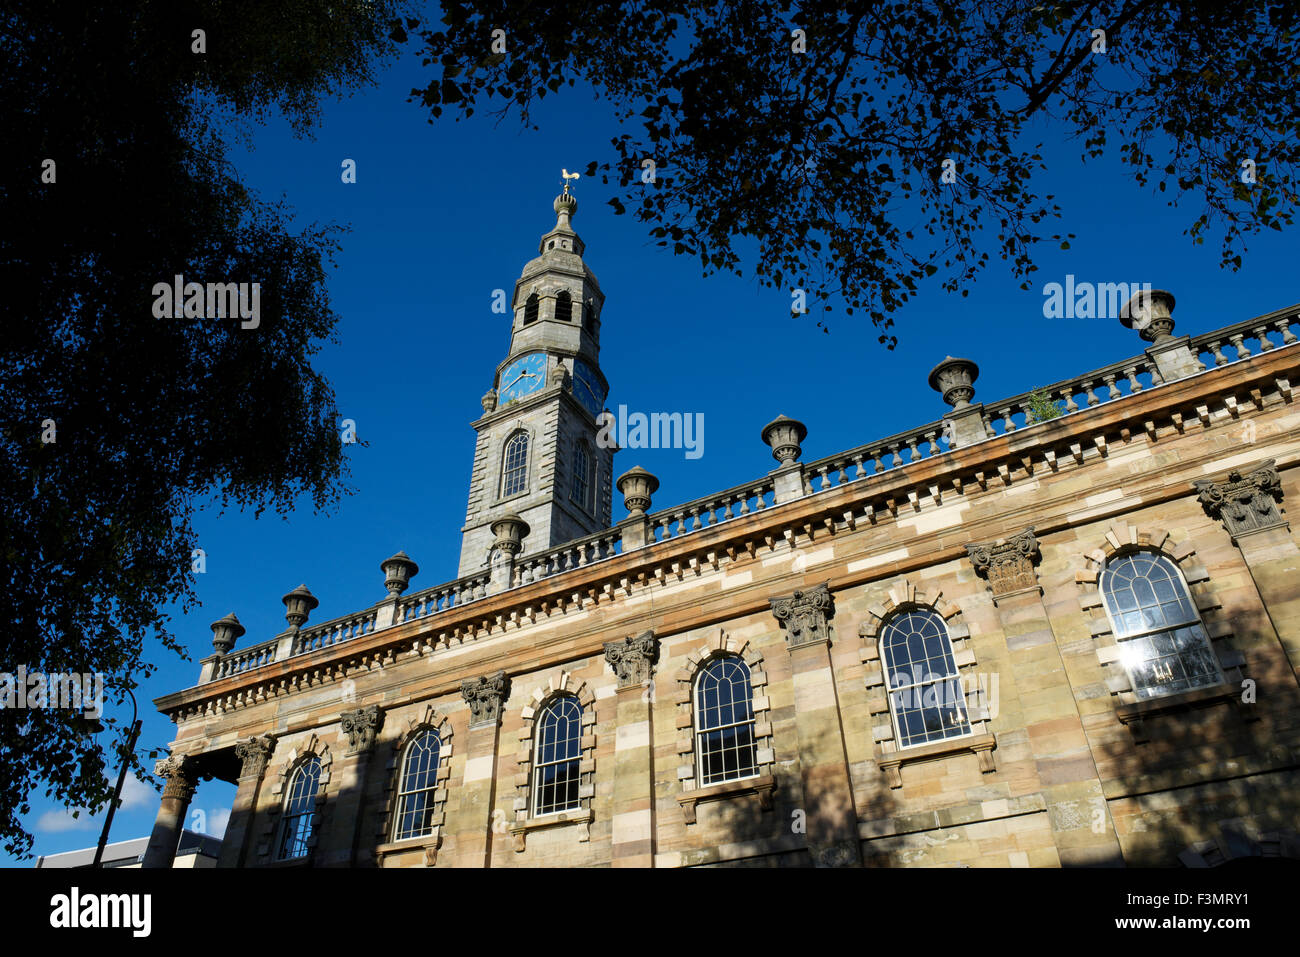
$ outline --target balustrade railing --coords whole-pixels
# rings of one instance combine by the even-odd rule
[[[667,541],[746,515],[772,507],[774,493],[772,477],[766,476],[753,482],[736,486],[723,492],[705,496],[685,504],[657,511],[647,516],[653,541]]]
[[[233,676],[274,662],[279,638],[274,638],[237,651],[233,651],[221,658],[216,664],[212,672],[210,681]]]
[[[424,589],[402,597],[398,602],[396,622],[400,623],[423,618],[486,597],[490,575],[485,572],[459,579],[453,582]]]
[[[983,403],[983,420],[988,437],[1004,435],[1035,424],[1035,409],[1045,397],[1065,415],[1104,404],[1163,383],[1155,363],[1145,354],[1003,400]],[[804,464],[804,494],[813,494],[868,478],[951,450],[944,419]],[[771,475],[646,516],[653,543],[674,539],[774,506],[774,484]],[[1191,351],[1208,370],[1300,341],[1300,308],[1292,307],[1189,338]],[[515,560],[510,586],[516,587],[604,561],[622,552],[621,528],[615,527],[530,555],[523,553]],[[394,621],[400,623],[426,618],[488,596],[491,572],[487,571],[400,597]],[[377,607],[302,630],[295,640],[294,656],[350,640],[375,630]],[[279,637],[225,655],[214,665],[210,680],[234,676],[275,662]]]

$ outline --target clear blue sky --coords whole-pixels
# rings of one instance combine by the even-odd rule
[[[289,519],[205,510],[196,519],[208,566],[195,584],[202,606],[172,621],[193,662],[153,647],[159,670],[138,692],[145,715],[141,748],[168,744],[175,728],[147,702],[192,685],[212,645],[208,623],[234,610],[248,630],[240,647],[271,637],[285,628],[280,595],[305,582],[320,600],[314,623],[367,607],[386,595],[378,562],[402,548],[422,565],[414,589],[454,579],[480,400],[508,346],[509,320],[490,311],[493,289],[508,292],[551,225],[560,172],[606,156],[615,129],[606,106],[579,89],[566,90],[535,113],[540,133],[478,115],[467,122],[433,124],[405,95],[425,80],[417,58],[409,57],[386,72],[380,85],[327,105],[314,141],[296,139],[280,121],[255,129],[251,152],[232,140],[231,156],[249,185],[271,201],[284,194],[304,223],[330,221],[352,225],[328,287],[340,318],[337,344],[326,345],[317,360],[367,447],[350,446],[355,494],[333,515],[315,515],[307,503]],[[1295,303],[1295,235],[1275,232],[1252,240],[1244,269],[1220,270],[1215,237],[1198,247],[1182,234],[1196,210],[1170,210],[1153,190],[1139,187],[1115,158],[1081,164],[1077,144],[1047,143],[1042,187],[1063,206],[1062,231],[1078,234],[1069,251],[1040,247],[1034,289],[1022,292],[1006,264],[996,259],[964,299],[930,286],[896,318],[899,348],[888,353],[861,319],[834,315],[829,336],[809,318],[791,319],[790,296],[727,275],[702,279],[697,262],[660,250],[630,216],[615,216],[605,202],[612,188],[582,179],[575,225],[605,294],[600,363],[611,385],[608,407],[704,414],[704,455],[689,461],[681,450],[623,451],[615,457],[616,474],[640,464],[662,480],[654,507],[666,507],[758,477],[775,465],[758,431],[780,412],[807,423],[806,461],[940,418],[946,407],[925,382],[929,369],[949,353],[981,363],[976,399],[996,400],[1139,353],[1144,343],[1114,320],[1044,320],[1042,285],[1070,274],[1092,282],[1149,282],[1176,295],[1176,334],[1197,333]],[[35,854],[49,854],[95,844],[100,822],[70,817],[37,794],[28,826],[36,828]],[[149,834],[158,796],[134,786],[112,829],[115,841]],[[232,784],[202,783],[193,805],[218,834],[234,794]],[[357,161],[357,184],[339,179],[345,157]],[[614,521],[627,514],[616,492]]]

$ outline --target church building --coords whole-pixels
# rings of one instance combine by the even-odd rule
[[[776,464],[711,495],[663,509],[655,475],[623,463],[601,434],[609,385],[599,365],[603,295],[573,224],[578,202],[567,189],[554,202],[556,221],[515,285],[510,345],[481,404],[456,581],[416,588],[417,563],[401,551],[379,564],[385,594],[370,607],[309,624],[318,601],[304,585],[284,595],[286,630],[248,643],[234,614],[218,620],[196,684],[154,702],[177,726],[170,756],[156,767],[167,782],[143,866],[171,866],[190,802],[203,780],[232,781],[238,788],[218,867],[1201,866],[1300,853],[1300,544],[1286,508],[1300,499],[1299,306],[1192,335],[1175,335],[1174,296],[1160,289],[1137,293],[1123,313],[1138,353],[1041,389],[990,403],[976,400],[977,363],[943,356],[929,376],[932,420],[890,437],[850,436],[846,452],[804,462],[805,425],[780,415],[757,434]]]

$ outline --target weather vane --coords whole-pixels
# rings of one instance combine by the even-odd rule
[[[569,195],[569,180],[576,180],[580,178],[580,174],[576,172],[570,173],[565,169],[562,168],[562,177],[564,189],[564,195]]]

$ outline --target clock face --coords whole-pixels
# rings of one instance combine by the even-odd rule
[[[603,408],[606,394],[600,378],[590,367],[580,360],[574,360],[573,394],[594,417],[599,416]]]
[[[522,356],[511,363],[501,372],[498,393],[498,401],[502,405],[512,400],[522,398],[543,387],[546,381],[547,358],[545,353],[538,352]]]

